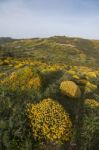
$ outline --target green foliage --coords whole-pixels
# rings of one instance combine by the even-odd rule
[[[99,40],[86,40],[78,38],[71,38],[63,36],[62,37],[56,36],[55,37],[39,39],[40,38],[31,39],[15,40],[8,38],[0,38],[0,150],[53,150],[66,150],[70,149],[77,150],[97,150],[99,141],[99,106],[98,108],[99,102]],[[50,138],[47,137],[48,134],[42,134],[44,135],[41,142],[33,135],[33,131],[31,129],[37,128],[39,124],[36,124],[37,119],[41,119],[40,129],[42,129],[46,118],[51,121],[47,124],[53,123],[51,132],[54,135],[61,135],[59,130],[54,130],[55,124],[59,123],[64,113],[63,113],[56,109],[57,106],[61,106],[65,113],[69,115],[69,119],[71,120],[73,129],[73,136],[69,142],[65,142],[66,140],[62,140],[64,136],[60,136],[60,138],[58,141],[62,141],[63,145],[52,140],[56,138],[50,134]],[[26,108],[27,104],[33,105],[34,112],[29,111],[27,117]],[[35,111],[42,115],[39,117],[33,117]],[[48,100],[49,96],[54,101],[49,106]],[[47,99],[47,106],[43,103],[42,99]],[[32,115],[31,121],[28,120],[31,113]],[[36,135],[39,136],[41,132]],[[65,82],[67,84],[61,84]],[[57,99],[57,103],[56,103],[55,99]],[[52,106],[54,106],[55,112]],[[43,113],[47,111],[49,113]],[[50,118],[47,118],[48,114]],[[32,122],[32,128],[30,125]],[[61,123],[58,125],[61,126]]]
[[[82,149],[86,150],[88,149],[93,150],[93,146],[95,150],[96,148],[97,150],[97,145],[95,145],[95,141],[97,143],[98,138],[99,134],[99,117],[98,119],[99,113],[99,102],[95,102],[95,100],[91,99],[89,100],[85,100],[85,104],[83,120],[83,125],[81,131],[82,131],[81,136],[82,141],[81,139],[82,146],[81,144],[81,150],[84,150]]]
[[[99,61],[98,57],[99,53],[99,41],[95,41],[82,39],[78,38],[70,38],[63,36],[64,37],[55,36],[57,37],[53,37],[45,39],[39,39],[15,40],[5,40],[6,42],[1,42],[2,46],[2,50],[0,52],[2,57],[10,57],[25,58],[30,57],[34,59],[35,60],[40,60],[45,62],[49,61],[51,63],[67,63],[73,65],[83,65],[92,66],[94,67],[95,65],[99,66]],[[2,39],[0,40],[2,41]]]

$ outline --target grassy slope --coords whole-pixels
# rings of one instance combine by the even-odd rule
[[[7,39],[3,39],[3,42],[1,42],[3,44],[0,44],[0,56],[8,56],[21,57],[25,58],[26,57],[30,57],[35,60],[36,59],[41,60],[45,62],[58,63],[64,63],[72,65],[85,65],[96,67],[94,66],[99,66],[99,59],[98,61],[99,53],[99,41],[97,40],[89,40],[78,38],[72,38],[61,36],[57,36],[53,37],[40,39],[39,38],[31,39],[17,40]],[[1,40],[2,41],[2,38]]]
[[[84,107],[84,99],[88,98],[95,99],[99,102],[99,77],[92,77],[96,70],[93,68],[99,66],[99,59],[98,61],[99,53],[99,41],[95,40],[87,40],[78,38],[58,37],[50,37],[52,38],[40,39],[30,39],[18,40],[6,38],[0,38],[0,57],[6,60],[1,60],[0,69],[1,73],[5,73],[0,79],[3,80],[7,79],[7,84],[1,85],[0,90],[0,107],[1,105],[0,114],[0,132],[1,130],[0,139],[0,149],[15,150],[20,149],[18,150],[26,149],[31,150],[36,148],[39,150],[39,144],[35,142],[31,134],[30,128],[27,120],[26,113],[26,105],[29,103],[36,103],[48,97],[56,99],[64,108],[69,114],[72,120],[74,129],[74,136],[71,144],[74,143],[74,149],[82,150],[87,149],[93,150],[97,148],[98,142],[98,131],[99,127],[97,119],[99,112],[97,109],[97,113],[92,110],[88,110],[88,117]],[[80,87],[82,91],[82,96],[79,102],[73,100],[66,96],[62,95],[59,89],[60,81],[67,80],[74,80]],[[39,74],[43,82],[42,83],[42,89],[39,91],[31,89],[32,90],[27,90],[27,84],[22,83],[26,83],[27,79],[30,79],[31,74],[23,70],[28,67],[32,68],[35,74]],[[96,84],[98,88],[92,92],[84,95],[83,93],[84,85],[80,83],[80,79],[84,79],[83,78],[88,80],[81,80],[84,81],[89,81],[92,83],[91,86],[96,86],[93,84]],[[31,60],[33,64],[29,65],[29,61],[28,61],[24,62],[24,58],[25,60],[28,58],[32,58],[32,60],[40,60],[47,63],[42,63],[38,61],[35,65]],[[19,73],[18,79],[10,80],[14,82],[9,82],[10,77],[11,77],[11,73],[15,73],[15,77]],[[92,78],[88,78],[88,70],[92,67],[94,72],[91,72]],[[74,71],[74,75],[75,75],[81,78],[79,79],[72,77],[73,75],[68,74],[68,71]],[[63,70],[55,70],[55,63],[62,63],[57,66]],[[21,64],[23,60],[24,64],[20,68],[16,68],[16,65]],[[75,65],[92,66],[87,68],[88,67],[81,68]],[[14,84],[16,86],[14,91],[8,87],[13,87]],[[84,71],[87,72],[87,76],[82,76]],[[26,89],[22,91],[23,90],[19,90],[23,87],[23,84]],[[7,61],[9,56],[13,58],[7,62]],[[64,149],[68,148],[65,145]],[[16,57],[19,59],[12,59]],[[60,66],[64,66],[64,69]],[[68,64],[66,66],[63,64]],[[19,82],[19,87],[17,86]],[[83,132],[83,137],[81,136]],[[67,66],[70,65],[70,67]]]

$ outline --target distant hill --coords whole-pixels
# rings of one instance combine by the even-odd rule
[[[12,41],[13,39],[9,37],[0,37],[0,44],[4,44],[3,43]]]
[[[44,62],[53,63],[64,63],[74,65],[79,65],[92,66],[94,67],[99,66],[99,40],[89,40],[80,38],[76,38],[61,36],[53,36],[55,37],[46,38],[42,38],[26,39],[22,39],[18,40],[9,38],[0,38],[0,57],[14,57],[21,58],[19,57],[26,58],[30,58],[36,60],[40,60]]]

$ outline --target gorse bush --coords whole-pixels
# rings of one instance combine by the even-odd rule
[[[41,88],[41,84],[42,84],[40,76],[36,73],[32,71],[32,69],[28,67],[26,67],[18,71],[10,73],[12,74],[10,75],[3,80],[2,79],[1,84],[12,90],[20,89],[21,90],[28,90],[33,88],[33,89],[37,90]]]
[[[77,84],[72,81],[63,81],[62,83],[61,81],[60,88],[60,89],[63,94],[73,98],[79,98],[81,95],[81,91],[78,85],[75,85]]]
[[[65,141],[70,141],[70,140],[72,136],[72,123],[69,117],[68,113],[65,112],[63,108],[58,102],[53,100],[49,98],[48,99],[44,99],[44,100],[37,104],[28,104],[26,109],[27,113],[27,117],[28,117],[30,122],[30,126],[32,130],[33,137],[40,142],[46,140],[44,141],[49,141],[55,143],[61,143]]]
[[[85,93],[90,93],[94,92],[97,88],[97,85],[93,84],[88,81],[86,84],[85,89]]]
[[[99,107],[99,102],[95,101],[97,100],[91,99],[86,99],[85,101],[85,105],[90,108],[94,108]]]

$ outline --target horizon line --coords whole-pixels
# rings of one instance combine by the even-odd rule
[[[36,39],[34,38],[38,39],[41,39],[55,37],[61,37],[74,38],[80,39],[91,40],[99,40],[99,39],[95,38],[88,38],[81,36],[76,36],[62,35],[54,35],[50,36],[38,36],[30,37],[32,36],[28,37],[19,38],[21,37],[15,37],[11,36],[13,37],[9,36],[0,36],[0,38],[8,38],[18,40],[20,40],[25,39],[23,40],[28,39],[26,40],[31,39]]]

